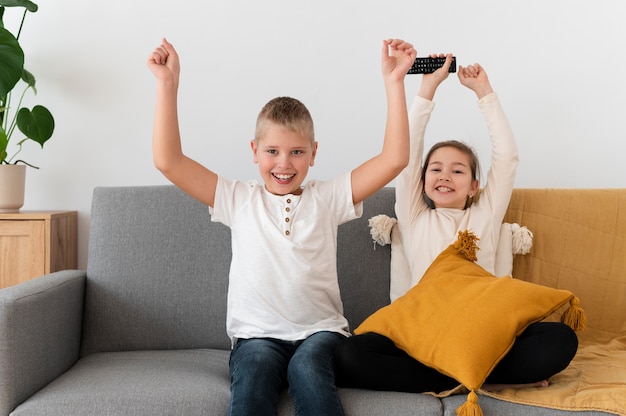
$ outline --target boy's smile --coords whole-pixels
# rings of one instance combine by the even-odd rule
[[[302,192],[301,186],[307,175],[309,167],[313,166],[318,142],[313,142],[309,139],[288,128],[272,123],[265,131],[263,135],[258,141],[252,140],[251,145],[254,157],[254,162],[258,164],[260,173],[266,188],[270,193],[278,195],[298,194]]]
[[[289,175],[284,175],[272,173],[273,176],[280,182],[285,184],[295,177],[295,174]]]

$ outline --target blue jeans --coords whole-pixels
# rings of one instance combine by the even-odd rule
[[[342,334],[330,332],[318,332],[304,340],[294,341],[287,341],[265,338],[239,340],[230,355],[231,395],[229,410],[229,416],[251,415],[258,416],[266,415],[273,416],[277,414],[276,406],[282,390],[287,386],[295,404],[296,416],[325,416],[344,415],[335,383],[333,354],[336,345],[345,338]]]

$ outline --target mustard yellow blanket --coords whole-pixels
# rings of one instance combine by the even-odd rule
[[[603,411],[620,415],[626,415],[626,336],[619,339],[614,339],[605,344],[591,343],[581,346],[575,358],[567,369],[552,378],[549,387],[543,388],[508,389],[497,393],[480,390],[478,393],[513,402],[566,410],[594,410]]]
[[[550,380],[550,386],[543,388],[509,389],[497,393],[481,391],[479,393],[508,401],[565,410],[597,410],[626,416],[626,189],[515,189],[505,221],[518,223],[528,227],[534,233],[533,248],[529,254],[515,257],[513,277],[557,288],[570,290],[579,297],[588,319],[587,329],[579,333],[579,351],[567,369]]]

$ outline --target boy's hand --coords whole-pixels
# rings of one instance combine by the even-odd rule
[[[477,64],[466,66],[468,67],[459,66],[458,75],[461,84],[467,87],[476,93],[478,100],[493,92],[493,91],[486,73],[480,65],[476,63]]]
[[[413,47],[413,45],[400,39],[391,39],[383,41],[382,56],[382,74],[385,79],[396,80],[403,80],[406,74],[413,63],[417,55],[416,51]]]
[[[428,57],[435,58],[446,58],[444,65],[431,73],[422,75],[422,80],[418,94],[420,96],[427,99],[432,100],[437,88],[449,75],[449,69],[452,63],[453,58],[453,54],[432,54]]]
[[[147,65],[158,80],[163,81],[171,80],[178,84],[180,72],[180,64],[178,55],[172,44],[171,44],[164,38],[161,45],[154,50],[148,58]]]

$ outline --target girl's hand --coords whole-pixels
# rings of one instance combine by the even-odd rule
[[[461,84],[467,87],[476,93],[478,99],[480,99],[494,91],[491,86],[487,75],[483,68],[478,63],[465,67],[459,65],[458,76]]]
[[[164,81],[171,80],[178,84],[180,72],[180,64],[178,55],[172,44],[171,44],[163,37],[162,44],[155,49],[148,58],[147,65],[158,80]]]
[[[413,47],[413,45],[400,39],[391,39],[383,41],[382,56],[382,74],[385,79],[396,80],[403,80],[414,61],[417,55],[416,51]]]
[[[428,57],[435,58],[446,58],[444,65],[433,72],[422,76],[422,81],[418,95],[429,100],[433,100],[437,87],[449,76],[449,69],[452,63],[453,54],[432,54]]]

